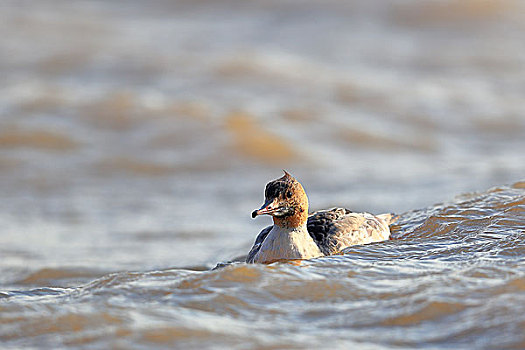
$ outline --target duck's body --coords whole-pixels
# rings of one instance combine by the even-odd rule
[[[268,214],[273,216],[274,224],[262,230],[249,253],[246,262],[251,263],[269,263],[280,260],[291,259],[306,259],[339,253],[345,248],[349,246],[387,240],[390,236],[389,226],[393,220],[393,214],[384,214],[376,216],[368,213],[355,213],[343,208],[336,208],[318,211],[308,216],[308,199],[300,183],[285,171],[285,176],[269,183],[266,187],[265,195],[266,199],[265,203],[260,209],[253,212],[252,216]]]

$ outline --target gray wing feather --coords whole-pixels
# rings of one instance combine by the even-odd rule
[[[253,263],[254,261],[255,256],[258,252],[260,249],[263,242],[271,230],[273,226],[269,226],[265,228],[259,233],[259,234],[256,239],[253,246],[247,256],[246,261],[248,263]]]
[[[350,246],[360,244],[364,244],[388,239],[390,235],[390,231],[387,222],[382,218],[366,213],[354,213],[347,209],[343,208],[333,208],[331,209],[318,211],[309,216],[307,226],[309,233],[324,254],[329,255],[337,253],[343,249]]]

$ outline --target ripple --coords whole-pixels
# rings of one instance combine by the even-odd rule
[[[404,327],[419,324],[426,321],[439,319],[458,313],[464,310],[467,306],[457,303],[436,302],[432,302],[427,304],[415,311],[406,312],[406,314],[387,319],[381,323],[384,326],[402,326]]]
[[[79,145],[74,139],[67,135],[61,134],[55,131],[49,130],[24,130],[17,128],[8,128],[0,131],[0,148],[28,148],[46,151],[70,151],[76,149]]]
[[[258,161],[271,164],[285,164],[299,160],[299,156],[296,150],[285,140],[263,129],[257,124],[252,116],[246,113],[234,113],[227,116],[227,127],[233,135],[235,140],[234,149],[237,153]]]
[[[102,273],[83,269],[45,268],[31,273],[24,278],[16,281],[15,284],[26,285],[57,285],[65,282],[72,283],[71,281],[79,282],[87,279],[91,279],[100,275]]]

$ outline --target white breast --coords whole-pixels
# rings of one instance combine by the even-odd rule
[[[263,242],[259,251],[254,258],[254,262],[261,263],[267,263],[278,260],[285,259],[308,259],[321,256],[324,256],[316,244],[308,233],[306,226],[298,227],[300,228],[287,229],[274,225],[266,238]]]

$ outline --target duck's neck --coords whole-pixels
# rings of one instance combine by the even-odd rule
[[[290,230],[299,230],[304,228],[307,233],[306,225],[308,218],[308,214],[307,209],[304,209],[300,206],[293,215],[286,216],[282,217],[276,216],[273,217],[274,226],[277,226],[283,229]]]
[[[294,227],[283,227],[275,224],[262,244],[258,253],[255,258],[255,262],[264,263],[269,263],[280,260],[297,259],[308,259],[324,255],[307,231],[306,222],[302,224]]]

